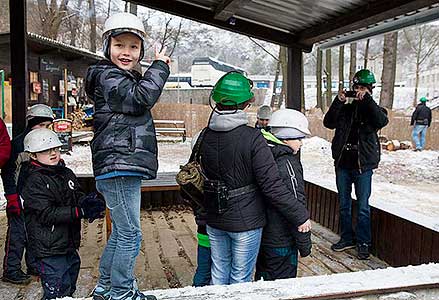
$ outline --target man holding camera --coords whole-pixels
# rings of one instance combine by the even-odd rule
[[[337,186],[340,204],[341,240],[330,247],[334,251],[341,251],[351,248],[357,247],[358,259],[368,259],[371,242],[371,232],[369,198],[371,193],[371,188],[373,169],[377,168],[380,160],[380,144],[378,138],[377,131],[388,124],[387,112],[376,104],[372,97],[372,91],[376,82],[374,74],[368,70],[364,69],[357,72],[353,79],[353,91],[339,91],[324,118],[324,126],[330,129],[335,129],[335,134],[332,143],[332,155],[334,159]],[[351,199],[352,185],[354,185],[357,202],[357,221],[355,235],[352,226]]]

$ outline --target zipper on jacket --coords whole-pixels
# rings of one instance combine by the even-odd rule
[[[290,178],[292,185],[295,197],[298,198],[296,189],[297,181],[294,170],[289,160],[287,160],[287,169],[290,176]]]

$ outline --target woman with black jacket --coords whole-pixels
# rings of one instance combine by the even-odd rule
[[[238,72],[230,72],[223,76],[217,83],[212,92],[212,98],[216,102],[216,106],[212,114],[200,148],[202,168],[207,178],[204,185],[204,204],[207,211],[207,230],[210,240],[212,255],[212,284],[228,284],[251,281],[261,240],[262,229],[266,223],[265,208],[266,201],[278,209],[287,220],[301,231],[309,231],[310,227],[309,215],[302,205],[297,201],[291,201],[292,195],[279,176],[279,171],[268,146],[260,131],[247,125],[248,120],[244,109],[248,107],[254,95],[251,91],[251,81]]]

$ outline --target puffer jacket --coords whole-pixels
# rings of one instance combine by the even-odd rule
[[[157,144],[154,124],[150,110],[157,101],[169,75],[169,68],[167,64],[161,61],[154,61],[142,77],[137,71],[127,71],[119,68],[108,60],[103,60],[88,69],[86,80],[86,93],[95,104],[94,125],[94,137],[91,144],[92,150],[94,175],[98,176],[115,171],[128,171],[142,173],[146,179],[155,178],[158,167],[157,156]]]
[[[84,196],[76,177],[72,171],[64,165],[62,161],[56,166],[50,166],[41,164],[35,161],[31,161],[22,165],[26,170],[27,178],[24,183],[21,196],[24,201],[25,219],[26,227],[30,246],[37,257],[41,258],[56,255],[63,255],[71,252],[79,248],[80,244],[81,219],[78,210],[79,202],[80,198]]]
[[[292,194],[283,183],[279,175],[279,171],[267,143],[263,137],[260,130],[246,126],[246,116],[244,112],[222,115],[218,116],[214,111],[209,124],[209,130],[205,134],[200,148],[202,168],[209,180],[221,180],[231,190],[247,186],[253,184],[257,189],[242,195],[228,199],[225,212],[220,214],[207,210],[207,224],[218,229],[231,232],[241,232],[260,228],[266,225],[265,206],[265,201],[272,204],[292,225],[297,227],[305,222],[309,217],[308,212],[298,201],[290,201]],[[244,122],[235,122],[232,120],[238,118],[240,113],[244,115]]]
[[[295,246],[299,251],[302,257],[309,255],[312,245],[310,232],[304,233],[298,232],[297,227],[292,226],[284,216],[269,202],[266,209],[267,223],[263,230],[262,245],[270,247],[282,247]],[[292,149],[288,146],[279,144],[272,141],[268,141],[270,148],[278,167],[283,182],[287,188],[291,191],[293,197],[288,200],[292,202],[299,202],[305,209],[307,204],[305,194],[303,174],[303,169],[300,160],[299,154],[294,154]]]
[[[342,154],[346,146],[350,131],[354,120],[358,121],[358,149],[359,167],[361,171],[365,171],[377,168],[380,160],[380,154],[381,148],[378,138],[377,131],[388,124],[387,111],[376,104],[371,95],[366,94],[363,100],[354,101],[349,104],[345,104],[339,100],[337,95],[324,118],[324,126],[330,129],[335,129],[335,134],[332,143],[332,156],[334,160],[335,167],[337,168]]]

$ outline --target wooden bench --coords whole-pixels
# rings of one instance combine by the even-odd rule
[[[165,135],[168,134],[174,134],[181,135],[184,143],[186,140],[186,133],[185,122],[180,120],[154,120],[154,124],[156,128],[156,133]]]

